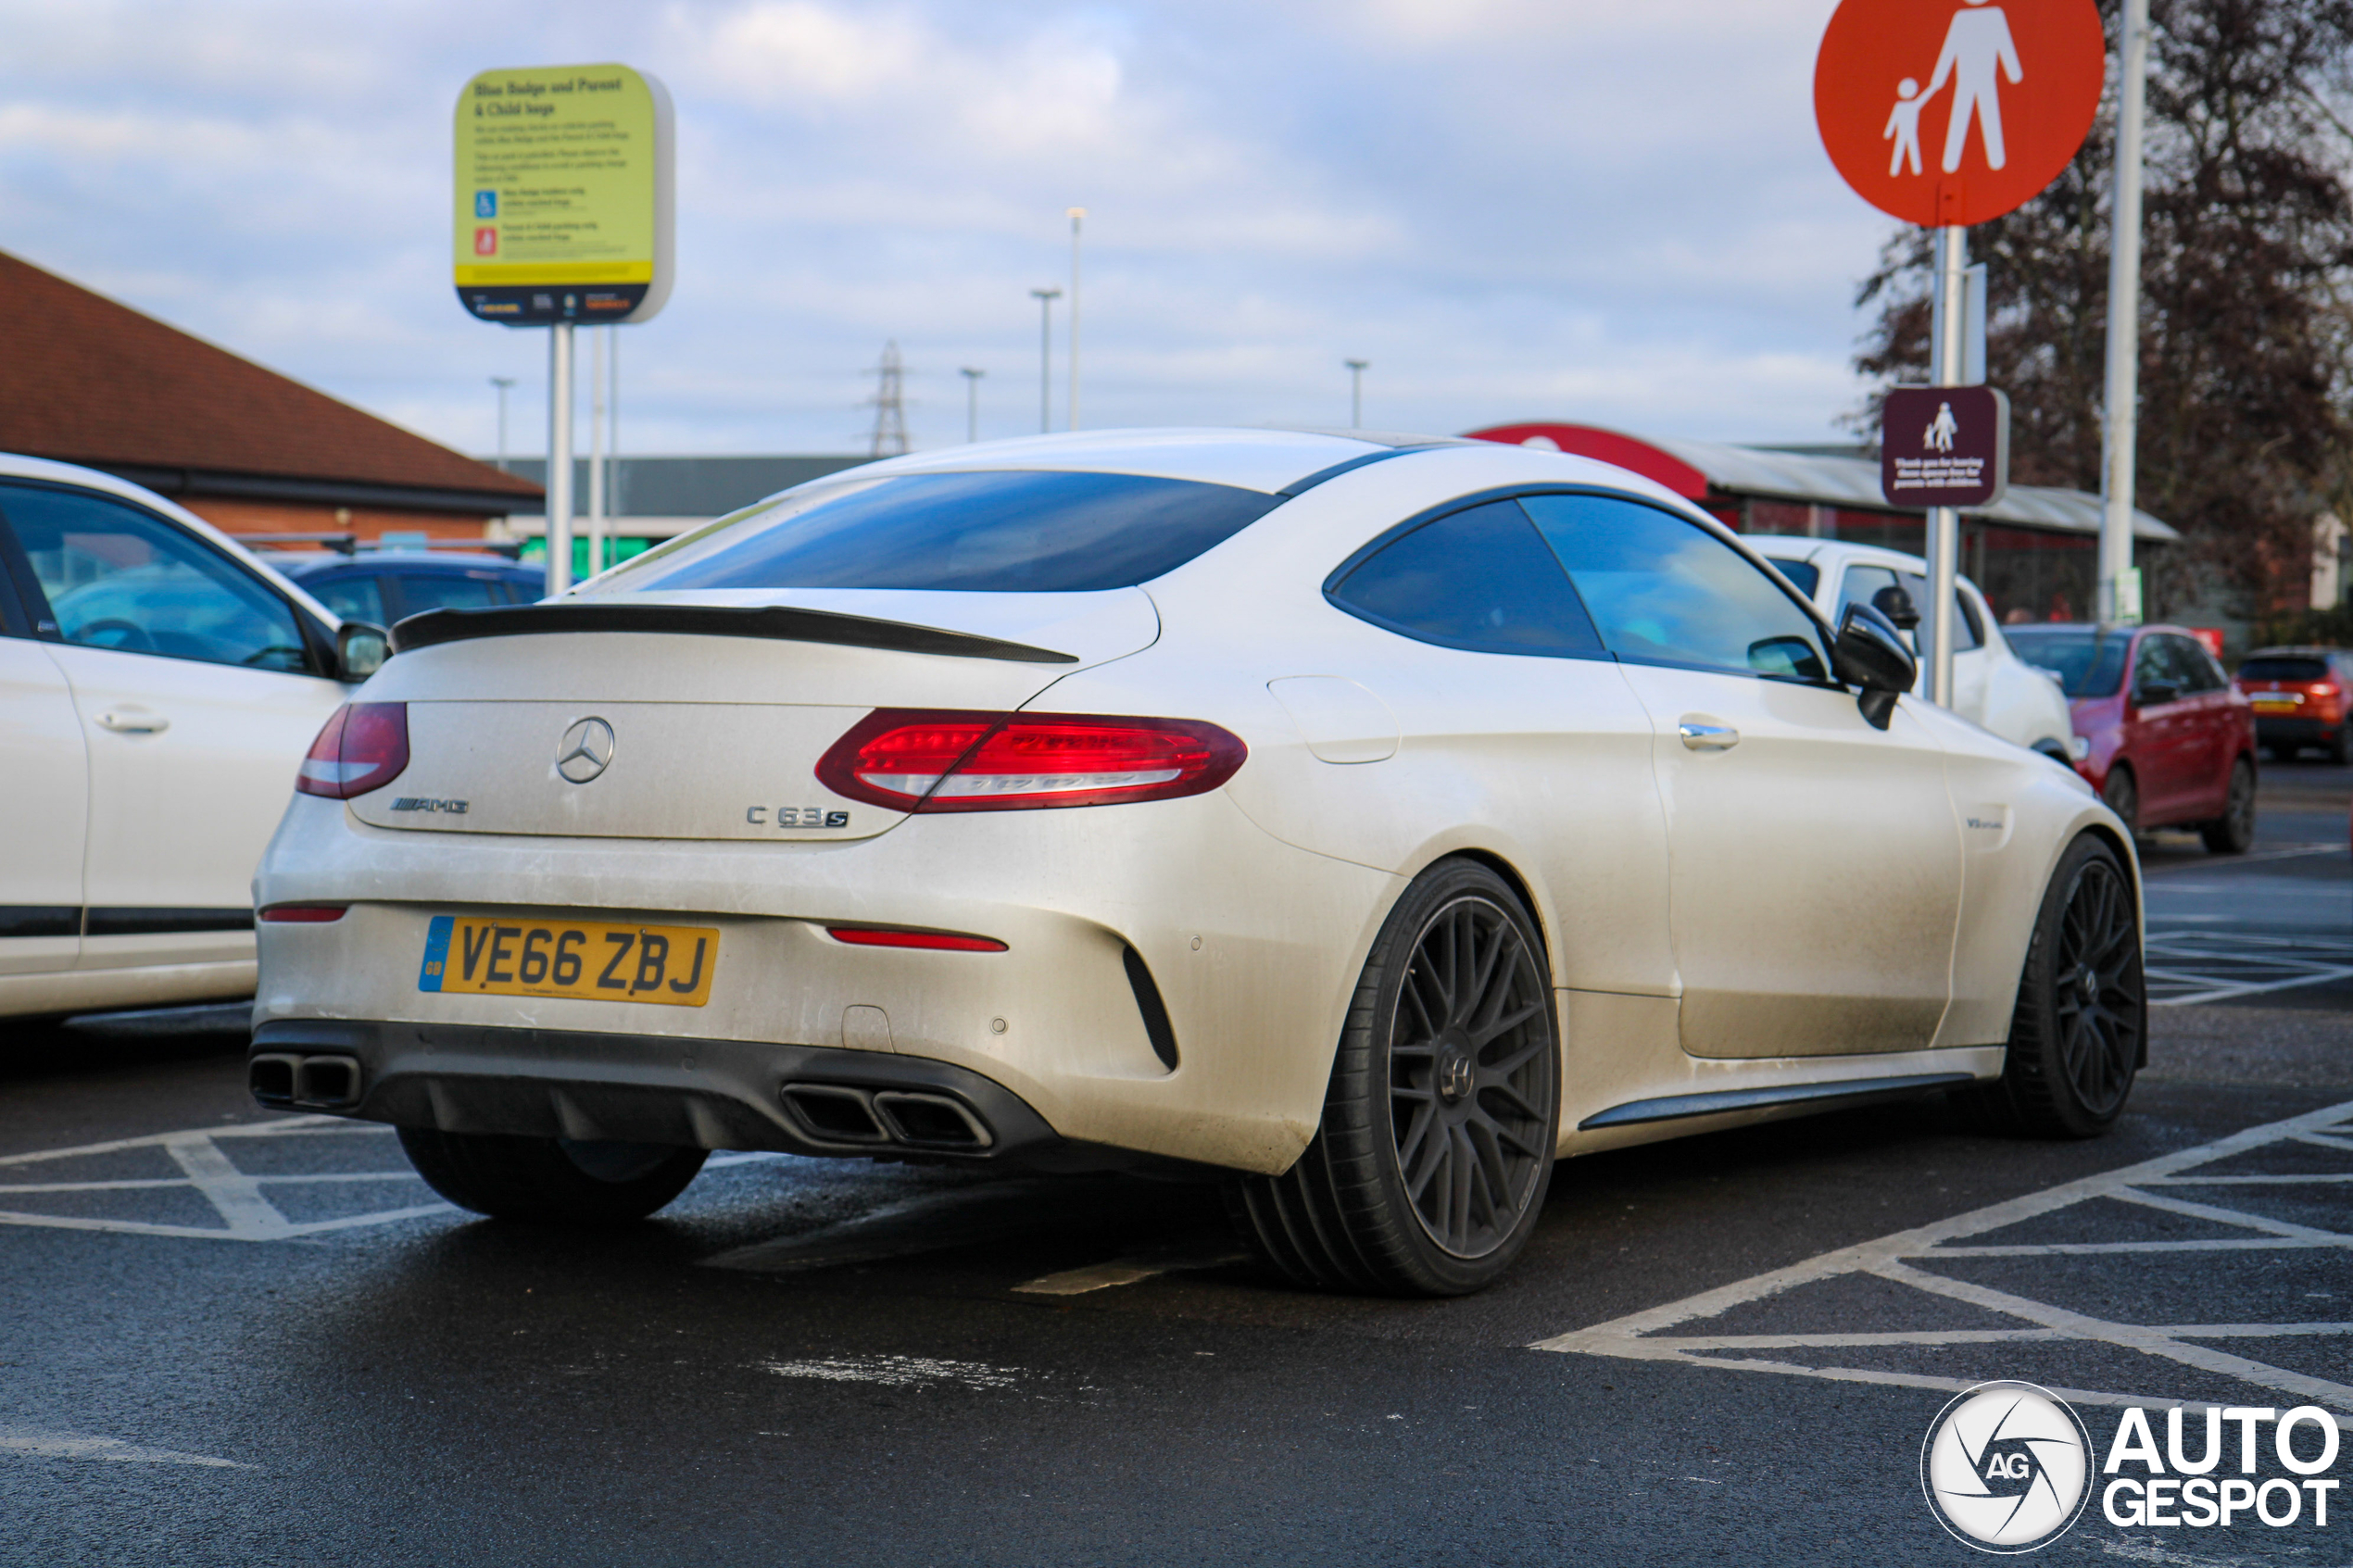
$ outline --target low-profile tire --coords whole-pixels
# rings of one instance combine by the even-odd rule
[[[2223,816],[2200,825],[2205,847],[2216,854],[2244,854],[2253,846],[2256,831],[2256,778],[2253,764],[2243,756],[2233,763]]]
[[[2128,832],[2137,836],[2139,832],[2137,780],[2130,766],[2119,764],[2110,768],[2100,792],[2101,799],[2122,822]]]
[[[1237,1178],[1227,1184],[1227,1203],[1243,1236],[1276,1272],[1300,1286],[1404,1296],[1450,1297],[1480,1290],[1509,1268],[1534,1228],[1550,1179],[1557,1135],[1560,1066],[1550,969],[1536,925],[1504,880],[1476,862],[1449,859],[1417,877],[1392,909],[1368,956],[1341,1035],[1318,1133],[1292,1169],[1279,1176]]]
[[[418,1173],[434,1190],[452,1204],[495,1218],[544,1223],[611,1224],[640,1221],[673,1200],[700,1171],[709,1152],[700,1148],[623,1142],[589,1142],[542,1136],[454,1133],[427,1128],[400,1127],[399,1141]]]
[[[2106,1133],[2120,1115],[2144,1059],[2147,1022],[2139,907],[2132,878],[2116,848],[2095,834],[2080,834],[2059,861],[2040,907],[2016,1002],[2003,1076],[1976,1091],[1979,1109],[1997,1130],[2040,1138],[2086,1138]]]

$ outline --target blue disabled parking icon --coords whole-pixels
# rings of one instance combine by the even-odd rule
[[[478,219],[495,219],[497,215],[497,193],[494,190],[478,190],[474,194],[474,216]]]

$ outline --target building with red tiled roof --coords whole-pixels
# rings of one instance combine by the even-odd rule
[[[480,538],[489,519],[545,509],[541,486],[423,438],[2,252],[0,294],[9,304],[0,332],[0,450],[85,465],[147,485],[233,534],[348,532],[369,540],[392,531],[447,538]]]

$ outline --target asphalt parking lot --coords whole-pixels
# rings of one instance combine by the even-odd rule
[[[2145,849],[2156,1013],[2152,1064],[2120,1130],[2087,1145],[2011,1143],[1932,1103],[1788,1123],[1571,1162],[1558,1173],[1538,1236],[1512,1276],[1480,1298],[1433,1304],[1310,1296],[1267,1285],[1239,1261],[1213,1194],[1126,1179],[986,1181],[936,1170],[722,1155],[673,1210],[620,1236],[494,1226],[438,1205],[381,1129],[262,1113],[245,1097],[237,1040],[200,1020],[11,1032],[0,1072],[0,1562],[1482,1563],[1972,1562],[1929,1517],[1918,1481],[1921,1436],[1953,1390],[1990,1377],[2027,1378],[2065,1393],[2104,1446],[2121,1403],[2353,1407],[2353,860],[2345,848],[2353,772],[2271,767],[2257,851],[2227,862],[2171,838]],[[2328,1524],[2192,1529],[2111,1525],[2095,1502],[2049,1558],[2161,1562],[2353,1562],[2353,1499]]]

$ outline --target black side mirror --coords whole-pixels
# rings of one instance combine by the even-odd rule
[[[2162,705],[2177,700],[2182,695],[2182,688],[2175,683],[2160,680],[2151,680],[2137,685],[2134,694],[2134,705],[2145,707]]]
[[[384,628],[362,621],[347,621],[341,624],[336,634],[336,678],[348,684],[363,681],[379,670],[391,655],[390,633]]]
[[[1880,589],[1871,596],[1870,605],[1900,631],[1909,631],[1918,627],[1921,620],[1920,612],[1907,590],[1899,584],[1891,584]]]
[[[1899,696],[1912,689],[1918,679],[1918,664],[1894,624],[1880,610],[1863,604],[1849,605],[1841,621],[1834,647],[1835,672],[1840,680],[1863,688],[1857,702],[1864,718],[1877,729],[1887,730]]]

